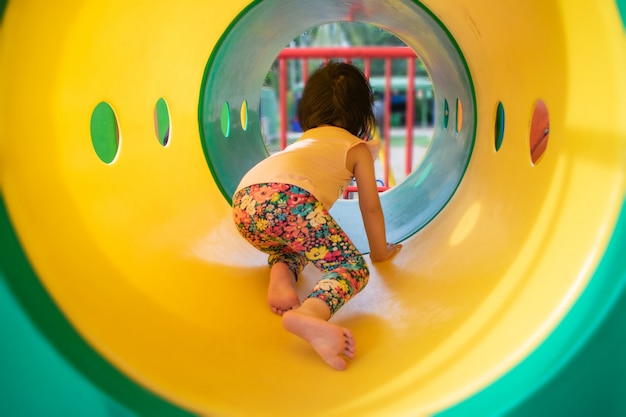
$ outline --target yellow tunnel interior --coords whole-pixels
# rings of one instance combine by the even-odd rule
[[[625,36],[614,2],[514,1],[355,1],[316,2],[316,12],[304,1],[232,1],[224,3],[190,0],[182,7],[177,2],[69,1],[59,5],[38,0],[35,16],[32,3],[10,2],[1,29],[15,41],[3,43],[2,88],[9,99],[2,101],[1,190],[18,236],[39,278],[73,326],[110,363],[138,383],[181,408],[205,415],[326,415],[414,415],[435,413],[463,400],[499,378],[535,349],[560,321],[584,289],[607,245],[624,197],[625,78]],[[473,128],[466,139],[473,147],[445,204],[411,233],[399,233],[396,240],[403,240],[404,250],[389,264],[373,265],[369,286],[332,319],[353,330],[359,353],[343,374],[327,368],[307,345],[285,332],[266,304],[267,269],[265,256],[243,242],[232,223],[229,202],[211,171],[203,145],[225,138],[210,134],[201,139],[201,95],[210,103],[211,91],[202,91],[210,58],[237,21],[261,10],[276,16],[253,35],[265,58],[240,68],[233,80],[263,76],[282,47],[312,25],[348,18],[375,24],[399,36],[420,55],[437,42],[422,31],[418,40],[394,27],[393,21],[409,26],[411,13],[418,9],[439,21],[462,55],[471,86],[463,116]],[[109,103],[119,124],[119,152],[111,163],[103,163],[94,150],[89,130],[93,111],[100,102]],[[531,122],[537,101],[545,103],[549,116],[549,143],[540,161],[532,163],[530,146]],[[402,211],[389,222],[391,234],[419,212],[420,202],[397,191],[388,207],[400,205]],[[172,126],[165,147],[155,133],[153,112],[160,98],[167,102]],[[452,89],[437,66],[429,68],[436,93]],[[496,150],[495,128],[499,104],[506,115],[502,145]],[[298,287],[303,297],[320,275],[308,267]],[[258,96],[242,97],[253,107]],[[358,216],[357,207],[346,207],[346,213]],[[281,30],[283,19],[296,31]]]

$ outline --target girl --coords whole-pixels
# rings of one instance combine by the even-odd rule
[[[374,262],[387,261],[400,250],[401,245],[387,243],[385,226],[376,183],[372,153],[366,141],[375,124],[372,108],[373,96],[368,81],[359,69],[347,63],[331,62],[317,70],[309,79],[304,89],[297,114],[304,133],[294,144],[260,162],[243,177],[233,197],[233,216],[239,231],[253,246],[269,255],[270,275],[268,301],[272,311],[281,316],[284,329],[302,338],[333,368],[343,370],[347,365],[346,357],[353,360],[355,353],[355,341],[349,329],[327,322],[342,305],[365,287],[370,272],[363,257],[328,211],[352,179],[356,179],[360,207],[370,248],[370,259]],[[296,292],[296,280],[307,262],[312,262],[324,275],[302,304]]]

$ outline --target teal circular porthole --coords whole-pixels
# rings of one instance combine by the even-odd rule
[[[228,102],[225,102],[222,106],[221,114],[220,119],[220,123],[222,134],[227,139],[230,135],[231,120],[230,117],[230,106]]]
[[[442,117],[443,123],[443,128],[444,130],[448,128],[450,111],[449,109],[449,105],[447,99],[444,99],[443,118]]]

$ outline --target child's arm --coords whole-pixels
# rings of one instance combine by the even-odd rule
[[[370,257],[373,262],[380,262],[388,260],[400,250],[401,245],[389,244],[386,240],[386,233],[383,213],[379,197],[375,175],[374,165],[369,148],[364,144],[356,146],[349,151],[348,156],[348,164],[353,167],[352,172],[354,173],[357,184],[359,200],[359,204],[370,248]]]
[[[380,139],[378,135],[375,135],[372,139],[364,143],[367,145],[367,146],[370,152],[373,161],[374,161],[378,158],[381,147],[381,143]]]

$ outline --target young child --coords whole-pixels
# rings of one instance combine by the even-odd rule
[[[346,357],[353,360],[355,353],[355,341],[349,329],[327,322],[343,304],[363,289],[369,279],[369,270],[363,257],[328,211],[352,179],[356,179],[360,207],[370,248],[370,259],[374,262],[387,261],[400,250],[401,245],[387,243],[384,219],[377,188],[372,155],[366,141],[375,126],[372,91],[367,80],[359,69],[347,63],[331,62],[317,70],[307,81],[298,110],[298,117],[304,133],[294,144],[260,162],[243,177],[233,197],[233,216],[239,231],[253,246],[269,255],[270,279],[267,297],[271,310],[281,316],[284,328],[308,342],[331,367],[342,371],[347,365]],[[297,279],[307,262],[312,262],[324,275],[301,304],[295,288]]]

